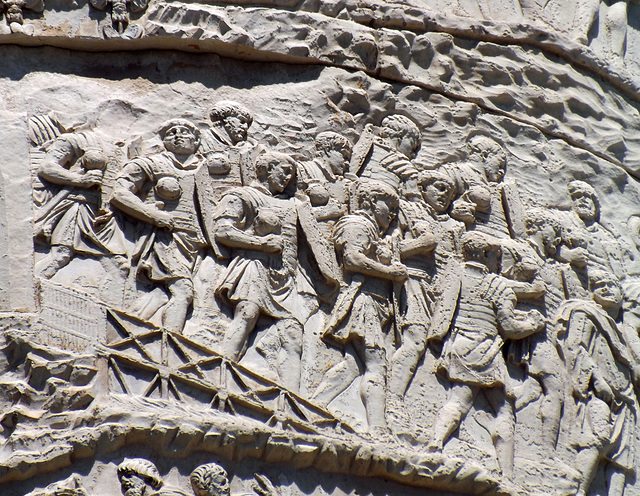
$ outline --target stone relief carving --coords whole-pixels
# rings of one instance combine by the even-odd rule
[[[103,27],[104,36],[108,39],[116,38],[129,39],[134,39],[142,37],[144,33],[144,29],[141,25],[131,22],[130,13],[138,13],[142,12],[147,8],[148,0],[135,0],[131,1],[121,0],[90,0],[90,4],[98,10],[110,10],[111,24]]]
[[[299,410],[309,407],[336,426],[353,422],[338,405],[359,400],[364,413],[355,430],[367,442],[381,442],[425,456],[442,457],[456,440],[467,415],[488,432],[498,473],[504,482],[515,483],[516,435],[523,428],[536,430],[547,455],[562,465],[577,494],[587,494],[597,471],[604,466],[612,483],[609,494],[622,494],[635,466],[636,387],[638,342],[635,309],[637,287],[626,266],[634,263],[634,251],[602,223],[598,193],[584,180],[567,181],[563,211],[519,194],[508,174],[506,148],[486,132],[470,131],[464,152],[434,167],[418,160],[423,131],[407,115],[391,114],[365,125],[355,145],[338,132],[320,132],[314,138],[312,159],[299,159],[247,137],[252,114],[235,101],[221,101],[210,111],[211,124],[199,126],[184,118],[168,119],[145,146],[130,146],[125,159],[120,142],[107,142],[98,129],[69,132],[50,116],[32,118],[35,216],[35,239],[44,245],[35,271],[49,292],[62,291],[62,271],[95,259],[118,281],[119,304],[106,306],[107,334],[102,339],[113,391],[150,398],[198,398],[184,387],[186,376],[163,375],[162,367],[188,372],[209,369],[216,373],[199,378],[199,388],[211,388],[210,404],[222,411],[255,415],[260,391],[279,390],[295,408],[297,421],[277,405],[265,419],[283,426],[310,419]],[[123,495],[191,494],[164,483],[152,461],[130,458],[117,467]],[[444,390],[431,424],[420,424],[407,393],[428,357]],[[224,469],[211,463],[195,469],[191,476],[194,494],[229,494]],[[60,378],[47,381],[60,392],[60,408],[86,408],[96,398],[92,381],[69,386]],[[225,323],[221,330],[185,334],[201,303]],[[327,350],[311,358],[326,372],[313,384],[305,375],[310,346]],[[257,478],[258,494],[278,493],[268,479]],[[155,366],[158,374],[142,388],[134,384]],[[199,271],[211,285],[196,298]],[[92,376],[104,369],[99,358],[92,361]],[[520,416],[525,408],[537,408],[537,416]]]
[[[64,104],[38,95],[29,108],[31,177],[38,312],[32,323],[11,317],[1,358],[6,388],[0,425],[12,455],[9,481],[55,471],[76,457],[103,456],[91,469],[32,482],[32,496],[106,494],[127,496],[241,494],[251,487],[257,495],[320,492],[278,482],[265,467],[278,464],[336,474],[387,478],[406,487],[477,494],[634,494],[638,489],[636,478],[638,360],[640,356],[638,258],[638,181],[618,165],[626,155],[613,145],[598,154],[562,133],[529,124],[536,107],[513,118],[478,100],[454,102],[449,91],[465,76],[439,65],[455,81],[438,95],[417,85],[381,83],[374,76],[327,67],[308,74],[279,66],[289,86],[279,88],[264,75],[241,73],[247,82],[228,82],[229,74],[158,83],[151,77],[94,100],[77,98],[63,116]],[[618,59],[625,56],[628,8],[613,1],[573,15],[571,34],[584,44],[593,40],[595,22],[607,25],[608,52]],[[112,25],[105,28],[105,38],[147,36],[128,14],[147,7],[113,3],[93,6],[112,9]],[[467,47],[440,33],[429,33],[429,55],[455,61]],[[553,3],[502,6],[550,25],[559,20]],[[458,6],[494,19],[503,14],[489,1]],[[166,29],[170,9],[191,7],[155,5],[154,22]],[[256,469],[229,476],[218,460],[233,473],[235,462],[256,461]],[[28,457],[36,444],[71,450]],[[141,94],[153,86],[167,106],[148,103]],[[410,62],[392,69],[378,61],[385,78]],[[137,441],[158,451],[135,453]],[[624,210],[606,203],[624,198]],[[617,140],[610,134],[590,147]],[[62,430],[63,448],[51,441]],[[16,476],[20,462],[29,466]]]
[[[3,0],[0,4],[0,6],[6,9],[5,14],[6,21],[13,33],[18,33],[33,34],[34,30],[34,27],[28,24],[24,25],[23,8],[34,12],[41,13],[45,10],[44,0]]]

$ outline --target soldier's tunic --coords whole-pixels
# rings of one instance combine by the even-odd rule
[[[548,258],[543,258],[535,247],[527,242],[515,240],[506,240],[501,243],[502,249],[502,267],[511,273],[517,263],[524,260],[529,264],[537,266],[537,274],[532,282],[543,282],[546,292],[541,299],[519,301],[519,308],[526,310],[535,309],[547,318],[544,331],[510,343],[510,353],[515,362],[521,364],[526,364],[528,372],[532,375],[558,374],[562,366],[562,362],[556,348],[557,340],[557,327],[553,324],[558,308],[567,297],[565,293],[566,280],[565,273],[570,270],[567,265]]]
[[[255,157],[260,147],[251,137],[245,141],[235,144],[230,140],[225,131],[218,126],[213,126],[202,133],[198,153],[204,156],[207,164],[214,179],[211,183],[211,200],[215,205],[227,189],[243,185],[248,185],[255,179],[254,162]]]
[[[402,312],[401,321],[403,327],[410,325],[421,325],[428,327],[435,309],[435,305],[446,306],[449,313],[453,312],[457,290],[454,297],[443,296],[443,292],[451,285],[451,280],[445,282],[446,278],[457,279],[456,275],[458,267],[459,239],[464,230],[464,225],[445,214],[438,214],[423,201],[409,201],[402,199],[400,203],[399,223],[404,239],[414,239],[426,232],[435,235],[437,244],[431,256],[421,254],[402,260],[407,267],[409,277],[404,284],[401,305]]]
[[[418,194],[417,183],[418,171],[411,161],[404,155],[388,145],[385,139],[376,136],[369,144],[369,150],[364,158],[364,161],[355,169],[350,171],[361,177],[372,180],[384,182],[388,184],[401,184],[404,191]]]
[[[501,353],[503,343],[497,318],[497,309],[509,299],[515,304],[516,296],[505,278],[488,272],[483,265],[472,262],[466,262],[461,287],[458,308],[455,315],[450,335],[445,343],[440,368],[445,371],[451,381],[486,387],[496,387],[504,385],[506,366]]]
[[[612,273],[619,279],[623,279],[627,274],[625,267],[630,255],[623,247],[620,242],[611,232],[598,222],[595,222],[589,226],[584,226],[582,221],[573,216],[573,226],[566,227],[566,236],[571,244],[577,246],[582,246],[583,244],[587,251],[587,270],[603,270]]]
[[[97,256],[112,254],[125,254],[124,238],[113,218],[96,228],[96,218],[102,205],[102,190],[96,187],[88,188],[62,186],[58,191],[35,215],[35,234],[42,236],[52,245],[71,247],[75,252]],[[75,133],[62,135],[56,140],[54,148],[48,152],[48,158],[62,162],[65,158],[72,165],[82,156],[87,149],[105,149],[98,136],[91,133]]]
[[[224,273],[216,292],[224,301],[234,304],[243,301],[248,301],[256,304],[264,314],[276,318],[291,318],[294,313],[287,302],[295,291],[295,277],[297,273],[297,217],[294,199],[279,199],[274,197],[266,190],[262,190],[255,187],[229,189],[222,198],[214,215],[215,221],[228,220],[239,229],[255,235],[255,222],[261,210],[269,210],[273,219],[277,219],[278,225],[272,226],[272,233],[283,237],[283,252],[275,254],[258,250],[242,249],[233,249],[231,253],[232,259]]]
[[[137,158],[127,164],[119,176],[133,183],[136,193],[143,202],[162,209],[170,214],[175,224],[171,231],[159,228],[147,223],[140,223],[141,232],[134,250],[133,260],[138,262],[138,271],[144,272],[153,281],[169,281],[179,279],[191,280],[198,252],[207,246],[198,207],[196,178],[203,164],[196,160],[183,164],[179,162],[170,153],[164,152],[145,158]],[[169,190],[177,184],[179,191],[177,197]]]
[[[633,471],[635,464],[635,450],[633,444],[637,421],[638,403],[631,380],[630,366],[631,360],[622,335],[617,324],[594,302],[582,300],[569,300],[560,305],[558,320],[564,327],[566,333],[560,342],[565,356],[566,374],[571,380],[574,392],[575,408],[567,414],[573,416],[575,428],[582,432],[581,438],[584,445],[597,446],[605,457],[623,469]],[[597,396],[593,385],[596,378],[606,383],[613,392],[613,402],[607,403]]]
[[[385,349],[385,337],[393,314],[390,305],[392,286],[390,281],[370,276],[366,277],[360,274],[347,272],[345,278],[347,284],[339,296],[323,337],[328,340],[342,344],[354,340],[360,340],[368,347]],[[381,240],[377,224],[365,214],[357,213],[344,217],[336,223],[334,230],[334,244],[338,253],[342,254],[347,244],[356,248],[367,257],[376,259],[378,246]]]

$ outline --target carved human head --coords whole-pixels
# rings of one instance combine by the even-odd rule
[[[501,145],[495,140],[487,136],[481,135],[475,135],[466,143],[471,157],[481,161],[483,164],[485,175],[488,181],[496,183],[501,182],[506,172],[506,168],[507,158],[506,153]]]
[[[169,151],[180,155],[191,154],[197,150],[200,142],[200,130],[192,123],[185,119],[178,118],[166,121],[161,127],[159,133],[165,147]]]
[[[418,178],[418,185],[424,201],[438,213],[444,213],[449,207],[455,193],[455,185],[452,179],[445,171],[437,170],[425,170],[420,172]]]
[[[585,181],[575,180],[568,183],[568,191],[571,198],[573,210],[580,219],[587,223],[598,222],[600,214],[600,203],[596,192],[594,188]]]
[[[381,127],[380,136],[387,139],[398,151],[410,159],[415,157],[419,149],[421,141],[421,133],[419,128],[412,120],[405,116],[398,114],[393,114],[385,117],[381,123]]]
[[[357,204],[359,209],[367,212],[373,216],[377,224],[383,231],[387,229],[396,216],[399,202],[399,193],[395,188],[385,182],[373,180],[360,179],[356,189]]]
[[[230,486],[226,470],[221,466],[216,463],[210,463],[198,466],[191,474],[190,479],[192,487],[196,496],[230,496]]]
[[[140,458],[135,458],[131,459],[125,459],[117,468],[117,472],[121,487],[122,492],[124,496],[144,496],[148,493],[147,488],[150,487],[155,490],[159,489],[163,484],[158,471],[153,463],[147,460]]]
[[[471,261],[478,262],[486,266],[492,272],[497,272],[498,266],[498,262],[501,251],[500,240],[489,235],[476,231],[468,231],[461,237],[462,250],[462,254],[465,261]]]
[[[282,193],[287,187],[295,175],[296,169],[296,163],[290,156],[282,153],[267,151],[258,156],[255,166],[256,174],[258,181],[267,187],[274,194]]]
[[[620,308],[622,301],[622,291],[619,281],[614,274],[604,270],[593,270],[589,272],[589,286],[592,293],[594,301],[599,304],[604,308],[608,310]]]
[[[231,101],[219,101],[210,109],[210,118],[213,123],[222,126],[231,140],[236,144],[247,140],[248,130],[253,122],[253,118],[251,114],[245,107],[238,103]]]
[[[555,255],[558,247],[562,241],[562,226],[558,220],[554,217],[551,211],[539,207],[529,210],[525,218],[525,227],[527,235],[531,237],[537,237],[542,244],[546,255],[551,256]]]
[[[331,168],[333,173],[337,175],[342,175],[345,171],[351,157],[352,147],[351,143],[343,136],[335,132],[327,131],[318,134],[315,139],[315,147],[319,156],[324,158]]]

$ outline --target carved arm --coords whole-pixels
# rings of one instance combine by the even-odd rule
[[[365,275],[393,281],[404,281],[407,277],[407,271],[405,265],[398,263],[394,263],[390,265],[383,264],[367,256],[357,247],[347,245],[344,250],[343,259],[343,264],[346,270]]]
[[[516,301],[516,294],[512,292],[512,296],[501,299],[498,306],[497,317],[503,336],[507,339],[522,339],[539,331],[544,327],[545,323],[544,318],[540,312],[533,310],[525,312],[515,309]]]
[[[161,210],[154,206],[144,203],[136,194],[140,187],[134,180],[125,176],[117,179],[114,188],[112,197],[110,201],[112,205],[134,218],[157,226],[163,228],[172,229],[174,226],[174,222],[170,214]]]

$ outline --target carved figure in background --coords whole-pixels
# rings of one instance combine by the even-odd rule
[[[54,196],[36,213],[35,222],[36,236],[42,236],[51,246],[50,253],[37,264],[36,271],[45,278],[51,278],[63,267],[68,264],[76,253],[95,256],[121,255],[125,253],[123,236],[103,201],[102,186],[107,165],[107,154],[101,141],[93,132],[61,134],[51,145],[38,171],[38,176],[55,191]]]
[[[104,25],[104,31],[105,37],[109,39],[114,38],[132,39],[139,38],[143,35],[144,31],[140,25],[130,23],[130,16],[129,11],[136,13],[144,11],[148,4],[148,0],[90,0],[91,5],[99,10],[105,10],[111,5],[111,25]]]
[[[633,475],[635,467],[635,453],[632,445],[637,422],[638,404],[631,381],[632,363],[617,323],[622,301],[620,285],[614,275],[602,270],[593,270],[589,275],[593,301],[579,300],[569,300],[560,307],[558,319],[564,327],[563,338],[560,342],[565,357],[566,375],[571,378],[571,386],[574,403],[565,415],[575,435],[572,442],[577,450],[575,466],[582,475],[577,495],[585,495],[601,460],[608,460],[609,496],[622,496],[627,475]]]
[[[510,210],[517,201],[503,182],[506,171],[507,159],[506,153],[500,144],[492,138],[482,135],[476,135],[469,139],[467,146],[469,154],[465,162],[450,164],[447,169],[455,181],[459,198],[453,203],[451,216],[466,223],[469,230],[474,229],[504,239],[511,237],[514,229],[508,219],[517,219],[518,215],[510,216]]]
[[[44,11],[44,0],[0,0],[0,7],[6,7],[6,20],[10,27],[12,32],[25,32],[29,34],[33,34],[33,27],[25,30],[23,14],[23,9],[27,9],[39,13]]]
[[[625,275],[625,252],[616,237],[600,223],[600,203],[595,189],[586,182],[575,180],[568,183],[568,190],[571,198],[573,214],[572,219],[573,225],[567,227],[563,236],[566,246],[562,246],[559,254],[560,258],[571,263],[576,267],[585,267],[585,271],[596,270],[604,270],[610,272],[621,280]],[[581,274],[585,288],[589,285],[584,270]]]
[[[387,376],[387,351],[389,344],[389,330],[393,322],[394,315],[391,303],[393,281],[404,281],[407,276],[407,267],[400,262],[399,254],[394,255],[391,247],[382,239],[395,217],[399,199],[397,190],[389,184],[368,180],[359,180],[356,191],[357,211],[344,217],[334,226],[334,243],[336,251],[341,258],[346,285],[339,296],[323,336],[327,340],[343,346],[349,343],[353,346],[363,365],[364,371],[360,388],[360,394],[365,406],[370,433],[387,434],[385,414],[385,392]],[[345,363],[339,362],[326,373],[314,396],[327,403],[345,389],[354,377],[345,377]]]
[[[265,152],[259,156],[256,165],[257,180],[251,186],[231,189],[222,197],[215,214],[215,241],[227,250],[227,255],[231,261],[216,292],[219,297],[234,309],[233,322],[224,336],[223,353],[229,358],[238,362],[244,354],[251,334],[261,314],[280,320],[279,327],[284,334],[281,338],[281,345],[285,352],[284,356],[278,360],[277,368],[283,383],[296,390],[300,379],[300,359],[302,343],[302,325],[286,301],[295,293],[295,277],[297,269],[297,217],[295,200],[286,196],[285,191],[295,174],[296,164],[288,155],[272,152]]]
[[[478,393],[482,390],[496,414],[495,422],[491,427],[491,433],[500,469],[505,476],[511,477],[513,469],[515,419],[512,400],[506,396],[504,386],[507,373],[502,351],[504,339],[522,339],[542,329],[544,322],[542,315],[534,310],[523,312],[515,309],[517,297],[504,277],[497,275],[500,247],[499,240],[478,232],[465,233],[462,239],[462,253],[465,261],[458,305],[449,334],[445,342],[440,369],[445,371],[451,383],[450,398],[441,410],[434,425],[434,435],[428,447],[432,451],[442,450],[443,445],[469,411]]]
[[[164,308],[162,320],[164,328],[178,332],[183,329],[188,309],[194,297],[192,277],[198,254],[207,245],[197,205],[199,195],[198,188],[207,187],[202,182],[197,183],[196,179],[203,164],[195,154],[199,143],[199,130],[189,121],[182,119],[173,119],[165,123],[158,132],[167,151],[145,158],[137,158],[126,164],[116,180],[111,204],[134,219],[141,222],[138,229],[138,239],[132,256],[137,276],[165,286],[169,294],[169,301]],[[143,318],[150,318],[143,308],[138,310]]]
[[[90,496],[83,487],[81,479],[77,474],[73,474],[66,479],[62,481],[51,484],[42,490],[33,490],[24,496]]]
[[[561,242],[562,227],[550,210],[534,209],[529,212],[525,220],[527,238],[522,247],[522,241],[502,242],[503,275],[507,264],[508,277],[518,280],[526,280],[532,283],[528,288],[514,288],[521,306],[536,309],[547,318],[544,331],[513,343],[516,362],[521,363],[526,367],[527,373],[541,383],[544,394],[540,408],[542,423],[542,440],[551,453],[556,449],[561,418],[564,394],[564,373],[562,360],[558,353],[556,336],[558,331],[555,318],[558,307],[567,297],[566,292],[568,266],[555,260],[557,248]],[[528,392],[526,387],[517,388],[518,401],[526,405]],[[506,263],[506,259],[514,260]]]
[[[456,258],[460,236],[464,231],[464,224],[451,218],[447,213],[454,194],[454,183],[445,172],[437,170],[430,170],[419,173],[418,187],[422,197],[411,200],[401,198],[399,222],[403,238],[400,248],[402,259],[408,269],[408,277],[403,286],[399,301],[400,315],[396,315],[396,326],[400,332],[401,344],[394,354],[390,366],[389,392],[387,399],[387,414],[395,412],[393,426],[397,429],[410,429],[410,424],[402,412],[405,392],[425,351],[427,340],[432,337],[443,315],[448,314],[450,318],[455,306],[459,281],[451,267],[451,260]],[[437,317],[433,323],[432,318],[436,313]],[[453,288],[454,294],[449,294]]]
[[[248,185],[253,181],[254,177],[242,177],[249,174],[247,163],[251,160],[250,153],[256,143],[248,138],[248,131],[254,119],[248,109],[238,103],[230,101],[220,101],[213,106],[209,113],[212,124],[210,128],[203,133],[199,152],[205,156],[210,173],[215,177],[214,186],[221,194],[223,189],[233,186]]]
[[[228,475],[225,469],[217,463],[208,463],[197,467],[190,475],[190,479],[192,487],[196,496],[231,496],[231,492]],[[278,496],[278,492],[269,479],[263,475],[255,474],[256,480],[252,485],[256,495],[261,496]]]
[[[317,134],[315,141],[316,156],[311,162],[302,162],[298,164],[298,186],[308,197],[313,208],[313,212],[316,219],[325,225],[325,234],[329,237],[333,223],[347,212],[348,185],[344,178],[351,155],[352,147],[350,142],[344,137],[337,133],[328,131]]]
[[[589,33],[602,15],[604,16],[603,21],[605,30],[604,34],[609,52],[614,58],[615,62],[621,63],[626,51],[627,41],[628,17],[628,5],[636,0],[587,0],[578,3],[575,20],[573,26],[573,32],[576,40],[586,45],[589,41],[588,37]]]
[[[155,465],[151,462],[147,460],[138,458],[132,459],[125,459],[117,468],[118,477],[120,481],[123,496],[188,496],[187,493],[175,488],[165,486]]]
[[[417,170],[411,161],[416,156],[421,144],[421,133],[417,125],[408,117],[398,114],[392,114],[384,118],[379,129],[375,129],[369,125],[354,148],[349,169],[353,173],[364,178],[386,181],[389,174],[395,175],[406,190],[417,193],[415,183],[417,176]]]

